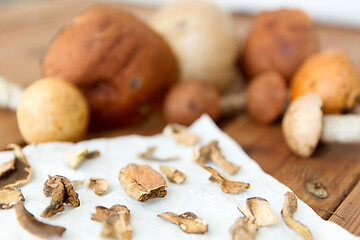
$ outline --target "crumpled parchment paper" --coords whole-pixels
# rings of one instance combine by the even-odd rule
[[[214,139],[218,140],[226,158],[243,167],[231,178],[251,184],[251,188],[237,194],[226,194],[221,191],[219,184],[210,182],[209,178],[210,174],[195,163],[191,161],[192,147],[186,147],[161,134],[150,137],[145,137],[133,135],[113,138],[103,138],[80,142],[76,144],[55,142],[28,146],[24,148],[24,152],[33,170],[31,181],[21,188],[25,199],[25,207],[41,221],[67,228],[61,239],[101,239],[100,235],[102,227],[102,223],[90,220],[91,214],[95,212],[95,206],[101,205],[107,207],[117,204],[126,205],[131,213],[130,221],[133,228],[133,240],[162,240],[175,239],[184,240],[205,239],[209,240],[230,239],[229,229],[238,217],[243,216],[237,209],[237,204],[244,204],[247,198],[257,196],[267,199],[279,222],[275,225],[261,228],[256,236],[256,240],[283,239],[299,240],[303,238],[285,225],[280,213],[284,200],[284,194],[291,190],[263,171],[255,161],[249,158],[240,146],[216,126],[208,116],[204,115],[191,126],[192,131],[200,135],[202,140],[199,145],[205,144]],[[153,199],[143,203],[138,202],[127,195],[119,183],[118,174],[120,169],[130,163],[148,164],[157,171],[161,163],[155,161],[139,159],[135,154],[145,151],[147,146],[158,145],[156,152],[157,156],[179,155],[181,159],[165,163],[182,171],[187,175],[187,179],[181,186],[168,181],[168,195],[162,199]],[[77,208],[66,206],[65,211],[47,219],[39,217],[43,211],[48,205],[51,199],[45,197],[42,191],[47,175],[62,175],[72,180],[83,180],[91,177],[106,178],[110,184],[109,190],[103,196],[98,196],[84,185],[74,188],[80,197],[81,205]],[[310,228],[315,239],[359,239],[334,223],[322,220],[312,209],[300,200],[298,200],[299,207],[293,217]],[[169,211],[179,214],[189,211],[194,213],[208,222],[209,231],[205,235],[187,234],[182,232],[178,226],[157,217],[158,213]],[[23,229],[17,222],[14,208],[0,211],[0,239],[39,239]],[[76,150],[82,147],[100,151],[100,157],[82,163],[75,171],[64,163],[65,153],[70,150]],[[12,156],[12,152],[1,152],[0,157],[0,162],[7,160]],[[217,165],[209,162],[209,165],[223,172]]]

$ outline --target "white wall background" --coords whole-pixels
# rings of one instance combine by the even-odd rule
[[[360,28],[360,0],[208,0],[216,3],[229,11],[234,12],[255,13],[264,10],[271,10],[284,7],[291,8],[297,8],[302,10],[312,17],[317,23],[325,23],[335,25],[342,25]],[[117,0],[119,1],[144,4],[149,5],[158,6],[167,2],[171,2],[173,0]]]

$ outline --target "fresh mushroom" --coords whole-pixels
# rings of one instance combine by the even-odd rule
[[[351,143],[360,143],[360,115],[351,114],[345,115],[323,115],[322,108],[322,101],[320,95],[313,93],[309,93],[294,100],[290,105],[286,112],[282,122],[282,128],[284,137],[287,144],[293,152],[302,157],[308,157],[312,155],[319,141],[326,142]]]
[[[286,80],[280,74],[270,71],[262,74],[252,79],[246,91],[221,97],[219,92],[211,85],[204,83],[195,81],[181,82],[174,86],[169,92],[165,100],[164,109],[164,116],[167,122],[180,123],[178,124],[188,125],[205,113],[209,114],[211,118],[215,121],[221,116],[229,115],[246,109],[251,117],[255,120],[261,123],[270,123],[277,119],[282,113],[287,101],[287,97]]]
[[[11,82],[0,76],[0,108],[6,108],[11,110],[14,111],[16,110],[19,103],[24,90],[22,87],[15,83]]]

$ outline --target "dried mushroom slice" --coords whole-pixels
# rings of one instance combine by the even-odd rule
[[[164,128],[163,133],[163,134],[170,137],[174,140],[186,146],[190,146],[195,144],[199,142],[200,141],[200,137],[197,135],[193,133],[185,126],[178,124],[169,124]]]
[[[69,204],[74,207],[80,206],[80,202],[78,196],[73,187],[68,179],[64,177],[59,175],[55,175],[54,177],[48,176],[48,180],[45,182],[43,190],[45,196],[47,197],[51,196],[51,201],[49,206],[42,212],[42,217],[47,218],[52,216],[60,212],[64,211],[64,208],[63,204]]]
[[[71,185],[74,187],[81,186],[79,185],[84,185],[86,181],[87,180],[73,180],[75,181],[71,181]]]
[[[162,198],[166,196],[167,192],[165,189],[167,185],[165,180],[162,175],[147,165],[133,164],[128,164],[125,168],[121,169],[119,173],[119,179],[122,186],[128,195],[141,202],[145,202],[150,199],[160,197],[158,198]]]
[[[254,197],[252,198],[248,198],[247,200],[247,204],[253,216],[254,216],[255,222],[259,227],[272,225],[277,223],[277,219],[272,210],[269,203],[266,199],[258,197]]]
[[[85,160],[91,159],[96,157],[100,155],[99,151],[95,151],[89,152],[86,148],[82,148],[77,151],[72,151],[67,153],[64,160],[68,165],[74,169],[78,168],[79,164]]]
[[[230,230],[229,230],[233,240],[253,240],[255,239],[255,235],[258,230],[259,226],[252,221],[252,220],[247,217],[241,217],[243,218],[238,218],[235,222],[231,227]]]
[[[207,144],[201,147],[195,148],[194,148],[192,157],[193,161],[199,164],[203,164],[207,162],[210,159],[215,163],[218,165],[228,173],[231,174],[235,174],[240,168],[240,167],[226,160],[224,156],[222,154],[221,150],[218,145],[218,141],[212,140],[214,141],[211,141]]]
[[[109,186],[109,184],[107,180],[106,179],[96,178],[91,178],[89,179],[88,188],[89,188],[93,190],[95,194],[100,195],[101,195],[106,192]]]
[[[6,173],[10,171],[15,170],[15,166],[16,158],[14,158],[0,165],[0,178]]]
[[[34,215],[27,211],[24,206],[22,200],[15,205],[17,219],[21,226],[30,233],[39,237],[46,238],[54,236],[60,237],[65,232],[66,228],[46,224],[37,220],[34,216]]]
[[[206,221],[198,217],[193,213],[191,212],[187,212],[180,215],[170,212],[166,212],[164,213],[158,214],[157,216],[162,218],[173,223],[177,224],[184,232],[188,233],[203,234],[207,232],[208,230],[208,225]]]
[[[159,169],[165,174],[169,181],[178,184],[182,184],[186,179],[186,175],[182,172],[178,170],[175,168],[168,166],[164,165],[160,165]]]
[[[137,157],[148,160],[163,161],[179,160],[179,156],[172,156],[164,158],[161,158],[154,156],[154,153],[157,147],[155,146],[150,146],[152,147],[148,147],[144,153],[139,153],[138,152]]]
[[[113,205],[110,209],[100,206],[96,206],[96,212],[92,215],[91,220],[103,222],[103,227],[101,235],[103,237],[107,237],[116,238],[122,240],[131,240],[132,228],[130,224],[130,212],[126,206],[120,205]]]
[[[212,168],[212,167],[202,164],[201,167],[207,171],[212,175],[212,178],[209,178],[213,181],[216,181],[220,183],[221,188],[223,192],[228,193],[234,193],[232,194],[238,193],[246,189],[250,188],[250,184],[248,183],[241,182],[232,180],[226,177],[226,176]]]
[[[306,240],[313,240],[313,237],[310,231],[306,226],[299,222],[293,219],[292,215],[296,212],[298,204],[297,203],[297,199],[294,193],[288,191],[285,195],[285,200],[284,204],[283,209],[281,212],[281,214],[283,218],[285,223],[292,229],[296,232],[303,236]]]
[[[25,200],[22,194],[20,189],[3,189],[1,190],[0,191],[0,209],[8,209],[15,205],[17,202]]]
[[[8,144],[7,149],[13,150],[14,154],[15,165],[13,170],[9,170],[3,173],[0,178],[0,189],[4,188],[8,188],[12,189],[17,188],[27,183],[29,180],[31,176],[31,168],[27,161],[25,156],[22,151],[21,147],[15,144]],[[7,164],[11,165],[11,162]]]

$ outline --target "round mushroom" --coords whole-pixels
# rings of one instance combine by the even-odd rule
[[[198,118],[204,113],[207,113],[215,122],[218,118],[220,113],[220,94],[215,87],[211,85],[204,82],[196,81],[185,81],[177,84],[169,91],[165,99],[163,111],[164,116],[166,121],[170,123],[178,123],[184,125],[189,125]]]
[[[151,22],[152,27],[168,42],[176,57],[180,68],[180,79],[184,81],[194,79],[206,82],[214,85],[219,91],[223,92],[231,86],[237,76],[236,62],[238,58],[240,44],[230,15],[212,2],[201,0],[179,0],[166,5],[155,14]]]
[[[353,108],[360,93],[360,79],[359,74],[354,64],[347,54],[341,49],[327,49],[312,56],[307,59],[296,72],[290,84],[291,96],[292,100],[293,100],[307,93],[316,93],[321,96],[323,103],[323,109],[325,113],[338,114],[344,111]]]
[[[174,57],[169,47],[162,38],[141,21],[125,11],[111,7],[96,6],[88,9],[80,14],[68,25],[61,29],[52,41],[42,61],[42,67],[44,75],[50,77],[60,77],[76,85],[85,95],[89,103],[91,111],[91,128],[106,128],[124,125],[142,120],[160,106],[167,91],[177,79],[177,65]]]
[[[251,117],[260,123],[269,124],[278,118],[283,112],[287,98],[286,80],[280,75],[274,72],[265,72],[252,81],[246,92],[242,92],[221,97],[219,92],[209,84],[195,81],[196,80],[178,83],[170,90],[165,100],[164,109],[164,115],[167,122],[177,123],[185,125],[189,125],[204,113],[208,114],[216,121],[219,116],[223,116],[230,115],[245,109],[245,104],[248,112]]]
[[[288,81],[305,58],[315,52],[318,47],[318,42],[315,36],[313,22],[305,13],[299,10],[282,9],[274,11],[265,11],[258,14],[255,18],[245,43],[242,65],[247,76],[251,78],[267,70],[273,70],[278,72],[284,76]]]
[[[24,139],[28,143],[36,143],[52,141],[76,141],[81,140],[87,129],[89,118],[89,109],[87,101],[81,92],[73,85],[61,79],[51,78],[45,78],[35,82],[25,89],[17,109],[17,120],[20,132]]]
[[[282,123],[282,129],[285,141],[292,151],[298,155],[303,157],[307,157],[311,156],[315,149],[320,139],[322,128],[323,113],[322,110],[322,102],[320,96],[317,94],[307,94],[301,97],[300,97],[290,104],[283,118]]]
[[[266,71],[252,79],[247,87],[246,94],[247,94],[246,107],[247,112],[252,118],[258,122],[266,124],[270,123],[276,120],[284,111],[287,100],[287,92],[286,80],[283,76],[276,72],[272,71]]]

